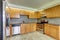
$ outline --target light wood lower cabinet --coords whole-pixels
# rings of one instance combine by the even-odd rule
[[[20,33],[23,34],[25,33],[25,29],[26,25],[24,24],[22,24],[20,29]]]
[[[30,30],[31,32],[36,31],[36,23],[31,23],[31,24],[30,28],[31,26]]]
[[[44,26],[44,33],[58,40],[59,40],[59,33],[60,35],[59,30],[59,26],[58,25],[46,24]]]
[[[49,34],[50,33],[49,29],[49,25],[47,24],[45,24],[44,27],[44,33]]]
[[[20,29],[21,34],[23,34],[31,32],[36,31],[36,24],[34,23],[30,23],[26,24],[21,24],[21,29],[20,27],[21,31]]]

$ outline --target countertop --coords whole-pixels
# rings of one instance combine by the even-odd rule
[[[47,24],[58,26],[60,26],[60,24],[56,24],[48,23]]]
[[[34,23],[38,24],[42,24],[42,23],[30,22],[26,22],[22,23],[11,23],[12,25],[16,25],[27,24]],[[60,26],[60,24],[59,24],[47,23],[48,24],[53,25]]]

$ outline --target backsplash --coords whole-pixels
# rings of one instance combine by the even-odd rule
[[[59,24],[60,26],[60,18],[51,18],[46,20],[48,20],[48,23],[55,24]]]
[[[35,18],[30,18],[29,20],[27,16],[20,16],[20,18],[13,18],[10,20],[12,24],[19,23],[23,23],[23,21],[26,23],[34,23],[41,22]]]
[[[19,23],[23,23],[23,21],[26,23],[40,23],[41,21],[41,19],[31,18],[29,20],[27,16],[20,16],[20,18],[13,18],[9,21],[13,24]],[[50,18],[48,19],[44,19],[49,21],[48,22],[48,23],[53,24],[60,24],[60,18]]]

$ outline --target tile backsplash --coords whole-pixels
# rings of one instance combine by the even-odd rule
[[[38,23],[42,22],[40,20],[42,19],[38,19],[38,20],[35,18],[30,18],[30,19],[26,16],[20,16],[20,18],[13,18],[10,20],[12,24],[21,23],[23,23],[23,21],[26,23],[37,23],[40,22]],[[48,23],[53,24],[60,24],[60,18],[49,18],[44,20],[48,20]]]
[[[60,26],[60,18],[51,18],[46,20],[48,20],[48,23],[55,24],[59,24]]]
[[[30,19],[26,16],[20,16],[20,18],[13,18],[9,21],[12,21],[10,22],[14,24],[15,23],[23,23],[23,21],[26,23],[35,23],[40,22],[38,19],[38,22],[36,18],[30,18]]]

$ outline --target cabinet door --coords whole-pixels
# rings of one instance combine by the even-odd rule
[[[50,26],[50,35],[55,38],[57,38],[58,33],[57,35],[58,32],[58,29],[54,28],[58,26],[52,26],[54,25]]]
[[[29,15],[30,12],[26,10],[20,10],[20,15]]]
[[[37,14],[33,13],[30,13],[29,18],[37,18]]]
[[[21,29],[20,30],[21,34],[27,33],[25,31],[25,24],[21,24]]]
[[[51,28],[50,32],[51,30],[50,34],[51,33],[50,35],[55,38],[57,37],[57,33],[56,35],[57,31],[57,30],[53,28]]]
[[[58,26],[49,24],[45,24],[44,29],[45,34],[47,34],[55,38],[58,38],[58,30],[59,30]]]
[[[14,18],[15,11],[14,13],[15,10],[11,8],[9,11],[10,17],[10,18]]]
[[[31,29],[32,33],[34,31],[36,31],[36,24],[32,23],[31,25]]]
[[[32,27],[33,27],[31,23],[30,26],[30,32],[34,31],[33,30]]]
[[[49,31],[50,28],[48,24],[45,24],[44,27],[44,33],[49,35],[50,33],[50,29]]]
[[[30,24],[26,24],[26,33],[30,32]]]
[[[41,13],[39,12],[40,13],[31,12],[29,16],[29,18],[41,18]]]
[[[60,17],[60,10],[59,12],[60,8],[60,5],[53,7],[45,10],[45,11],[47,18],[53,18]],[[58,13],[58,14],[57,15],[57,13]]]

